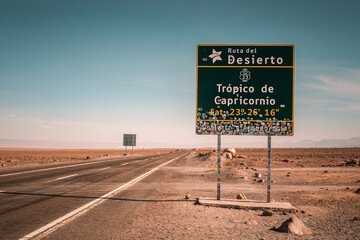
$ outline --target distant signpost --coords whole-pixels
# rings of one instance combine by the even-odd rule
[[[196,116],[196,135],[217,135],[218,143],[217,199],[220,200],[220,168],[221,135],[245,135],[268,136],[268,165],[267,188],[267,202],[270,202],[271,168],[271,136],[292,136],[294,132],[294,45],[198,45],[197,49]]]
[[[286,136],[293,135],[294,130],[293,107],[294,77],[294,45],[198,45],[197,50],[197,95],[196,118],[196,134],[201,135],[217,134],[226,135],[269,135]]]
[[[132,148],[132,153],[133,151],[133,147],[136,146],[136,134],[124,134],[123,137],[123,146],[125,146],[125,155],[127,152],[127,146],[131,146]]]

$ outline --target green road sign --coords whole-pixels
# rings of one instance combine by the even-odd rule
[[[293,135],[294,128],[293,107],[294,79],[294,45],[198,45],[197,50],[197,95],[196,118],[196,134],[201,135],[215,134],[232,135],[269,135],[286,136]]]

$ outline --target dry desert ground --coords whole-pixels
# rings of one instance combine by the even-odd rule
[[[157,178],[155,173],[128,189],[145,193],[132,212],[132,218],[121,224],[127,227],[117,233],[117,237],[123,239],[310,239],[360,239],[360,181],[359,148],[334,148],[272,149],[272,200],[289,202],[297,209],[293,211],[274,211],[273,216],[264,216],[262,211],[199,206],[194,204],[195,198],[202,197],[216,198],[216,184],[217,154],[214,149],[207,148],[203,149],[192,149],[186,157],[171,164],[158,171],[166,171],[162,179]],[[236,199],[237,194],[244,194],[247,199],[266,200],[267,149],[236,149],[236,155],[232,160],[222,155],[221,186],[221,198],[226,199]],[[7,168],[15,168],[19,165],[28,164],[54,164],[65,161],[87,161],[87,159],[99,159],[122,155],[124,150],[70,150],[0,149],[1,165]],[[297,216],[313,233],[300,235],[279,232],[272,230],[293,215]],[[147,155],[173,152],[177,149],[136,149],[133,155]],[[110,224],[113,219],[104,219]],[[190,199],[184,199],[186,194]],[[261,174],[256,178],[255,173]]]

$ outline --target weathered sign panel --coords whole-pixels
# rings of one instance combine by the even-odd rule
[[[293,105],[294,81],[294,45],[197,45],[197,88],[196,123],[196,134],[201,135],[215,134],[230,135],[269,135],[286,136],[293,135],[294,130]]]

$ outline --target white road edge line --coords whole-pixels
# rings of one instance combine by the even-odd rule
[[[117,161],[121,159],[110,159],[112,160],[98,161],[87,163],[77,164],[65,166],[55,167],[51,168],[41,169],[26,171],[13,173],[5,174],[0,175],[0,177],[7,176],[17,175],[27,173],[37,172],[44,171],[52,170],[57,169],[72,167],[80,166],[84,165],[88,165],[92,164],[108,162],[113,161]]]
[[[56,180],[59,180],[68,178],[73,177],[79,175],[77,174],[72,174],[74,175],[70,175],[62,177],[56,178]]]
[[[30,233],[19,239],[19,240],[23,240],[30,239],[36,237],[36,239],[41,239],[71,221],[82,215],[87,212],[91,209],[105,201],[107,197],[108,197],[118,192],[124,188],[139,181],[149,175],[156,171],[160,168],[183,156],[184,156],[188,153],[182,155],[168,161],[154,168],[147,172],[128,182],[92,201],[61,217],[34,231]]]

